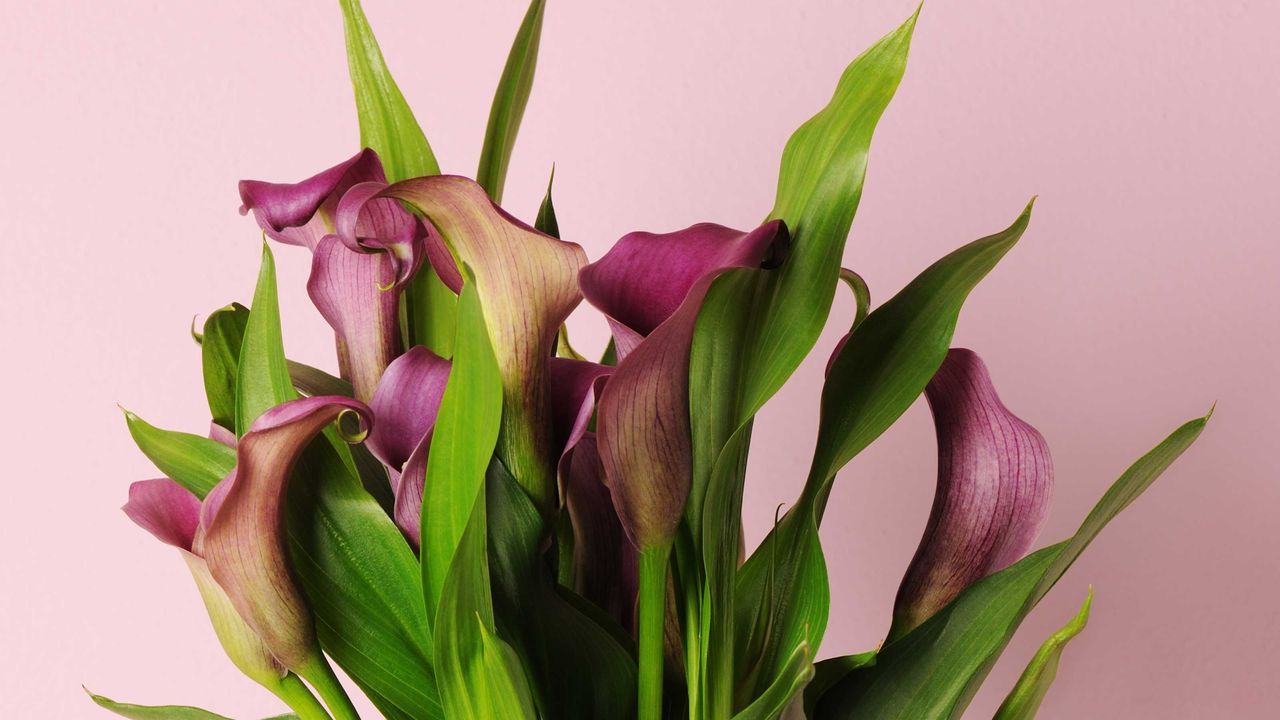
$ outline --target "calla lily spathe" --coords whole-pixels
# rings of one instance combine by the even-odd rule
[[[954,347],[924,391],[934,418],[938,445],[938,482],[933,506],[923,538],[898,591],[890,640],[905,634],[941,609],[972,583],[1020,560],[1033,545],[1046,516],[1053,485],[1053,469],[1047,442],[1036,429],[1010,412],[998,397],[984,362],[973,351]]]

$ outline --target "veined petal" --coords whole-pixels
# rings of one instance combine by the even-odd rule
[[[696,225],[683,231],[662,235],[635,233],[624,237],[603,259],[583,270],[582,283],[588,300],[644,338],[621,360],[602,393],[597,414],[598,444],[616,510],[632,542],[642,548],[668,542],[677,528],[689,490],[692,475],[688,388],[689,353],[694,327],[703,298],[715,278],[728,268],[761,266],[785,248],[788,233],[781,221],[772,221],[748,233],[711,225]]]
[[[350,251],[335,235],[327,235],[314,247],[311,273],[308,283],[308,293],[321,314],[334,330],[337,337],[339,360],[343,376],[351,381],[357,398],[365,402],[371,397],[386,367],[401,353],[398,304],[400,291],[394,288],[386,289],[394,283],[394,266],[381,255]]]
[[[365,149],[350,159],[298,183],[273,183],[246,179],[239,183],[239,191],[242,199],[241,214],[252,212],[256,221],[268,237],[284,243],[314,248],[324,236],[330,232],[339,201],[345,191],[357,183],[368,181],[385,181],[381,162],[373,150]]]
[[[366,442],[369,449],[393,474],[393,486],[397,483],[406,463],[414,451],[434,426],[452,363],[436,355],[425,347],[416,345],[388,366],[369,404],[376,422]]]
[[[456,175],[410,179],[387,188],[385,196],[411,203],[427,217],[457,259],[471,268],[474,272],[493,347],[503,380],[504,404],[497,455],[544,513],[549,511],[555,500],[554,474],[558,453],[551,440],[546,374],[559,326],[581,299],[576,279],[586,257],[580,246],[547,236],[514,218],[492,203],[483,189],[473,181]]]
[[[276,659],[263,641],[238,613],[227,594],[214,579],[205,560],[189,552],[183,552],[183,557],[194,579],[218,639],[228,657],[239,670],[251,679],[271,689],[275,688],[287,671]]]
[[[560,357],[549,358],[548,379],[550,391],[551,417],[554,447],[559,448],[562,455],[573,447],[585,432],[594,412],[596,400],[607,378],[614,371],[613,367],[589,361]]]
[[[938,482],[933,507],[924,535],[899,589],[890,638],[901,637],[946,605],[970,584],[1019,560],[1031,547],[1046,517],[1053,483],[1053,472],[1049,449],[1042,435],[1007,409],[999,399],[984,363],[973,351],[953,348],[925,390],[938,437]]]
[[[731,267],[757,266],[764,260],[744,238],[752,234],[710,223],[701,223],[679,231],[661,234],[634,232],[622,237],[602,259],[585,267],[578,278],[586,300],[606,314],[613,331],[619,357],[625,357],[638,343],[674,314],[699,280]]]
[[[334,221],[334,231],[348,248],[356,252],[385,252],[391,263],[395,286],[403,286],[415,273],[425,257],[426,230],[422,223],[394,200],[378,196],[387,186],[387,182],[369,181],[355,184],[343,194],[337,205]]]
[[[201,502],[196,496],[171,479],[162,478],[133,482],[129,489],[129,499],[122,509],[128,517],[159,540],[185,551],[191,551],[199,522]]]
[[[368,408],[358,401],[338,396],[320,396],[290,401],[265,411],[239,441],[236,470],[207,497],[201,516],[201,532],[194,545],[194,553],[205,558],[215,580],[226,592],[240,616],[251,626],[281,664],[293,671],[306,666],[318,653],[311,614],[292,577],[287,551],[284,518],[284,500],[293,466],[310,441],[330,423],[346,412],[356,412],[367,428],[372,419]]]
[[[574,567],[575,591],[604,610],[630,632],[634,631],[634,620],[638,575],[637,552],[629,541],[615,511],[597,449],[595,433],[587,432],[572,448],[565,457],[563,478],[565,505],[571,519],[574,533]]]

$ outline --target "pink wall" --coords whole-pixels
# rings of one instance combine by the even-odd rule
[[[1099,540],[1027,623],[970,713],[988,717],[1038,642],[1073,612],[1091,582],[1097,588],[1093,622],[1069,650],[1042,717],[1265,718],[1280,712],[1275,444],[1280,154],[1276,5],[1257,2],[934,2],[925,8],[905,82],[875,138],[866,190],[846,258],[883,301],[936,256],[1008,223],[1033,192],[1042,196],[1026,239],[971,298],[956,340],[984,354],[1007,403],[1043,431],[1053,446],[1060,480],[1045,542],[1065,537],[1118,472],[1181,421],[1219,404],[1202,442]],[[0,716],[29,718],[96,718],[77,685],[140,702],[187,701],[248,718],[275,708],[221,658],[183,563],[118,513],[129,481],[155,474],[129,442],[116,401],[163,425],[199,430],[205,421],[197,353],[185,333],[193,315],[250,295],[260,236],[235,210],[237,178],[295,179],[353,152],[356,135],[336,1],[175,2],[7,2],[0,28],[0,88],[5,166],[0,185],[10,252],[0,267],[7,409],[2,415],[7,493],[0,505]],[[780,148],[792,128],[824,103],[845,62],[912,11],[915,0],[623,3],[551,0],[538,77],[507,194],[511,211],[530,217],[555,161],[562,229],[596,258],[625,230],[668,230],[704,219],[748,227],[769,209]],[[841,476],[824,533],[836,596],[826,653],[871,648],[886,628],[893,592],[926,519],[934,480],[931,422],[921,403]],[[388,56],[446,168],[467,173],[474,167],[489,99],[524,3],[367,2]],[[746,504],[752,540],[799,487],[812,444],[821,362],[815,358],[762,414]],[[303,294],[304,257],[280,251],[287,342],[293,355],[331,366],[329,333]],[[574,320],[579,346],[600,347],[604,325],[589,318]],[[817,354],[824,357],[851,311],[843,295]]]

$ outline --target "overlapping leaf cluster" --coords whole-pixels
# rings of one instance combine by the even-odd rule
[[[631,233],[593,264],[576,244],[561,240],[549,189],[532,228],[499,207],[514,142],[531,91],[545,7],[533,0],[520,26],[494,100],[475,181],[445,174],[388,69],[358,0],[341,0],[363,152],[299,184],[241,183],[244,202],[271,241],[307,247],[313,257],[308,292],[336,333],[341,378],[286,358],[271,247],[266,245],[252,303],[211,312],[198,334],[212,425],[208,436],[162,430],[127,412],[129,432],[165,477],[134,484],[126,512],[186,557],[224,648],[239,668],[305,719],[355,718],[358,713],[331,660],[387,718],[952,718],[960,715],[1021,622],[1101,530],[1196,439],[1208,417],[1185,423],[1123,474],[1070,538],[1030,553],[1053,487],[1045,438],[1003,406],[978,355],[949,345],[966,297],[1023,236],[1032,215],[1030,203],[1008,228],[950,252],[874,310],[864,281],[840,263],[861,193],[873,131],[904,75],[915,15],[848,65],[829,103],[796,131],[784,149],[774,207],[753,231],[703,224],[672,233]],[[924,394],[938,432],[939,488],[928,527],[901,587],[885,644],[868,652],[816,661],[830,609],[820,527],[837,473]],[[815,346],[842,279],[854,290],[858,314],[828,363],[816,447],[805,488],[760,546],[743,558],[742,499],[753,418]],[[1076,619],[1045,643],[999,711],[1001,719],[1034,716],[1067,643],[1086,623],[1089,601]],[[569,346],[562,322],[584,298],[608,319],[614,338],[601,362],[589,362]],[[219,718],[192,707],[126,705],[93,695],[101,706],[133,718]]]

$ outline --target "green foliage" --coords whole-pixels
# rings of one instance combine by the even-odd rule
[[[1063,627],[1046,640],[1029,663],[1014,688],[997,711],[995,720],[1031,720],[1035,716],[1048,690],[1056,676],[1062,653],[1067,643],[1084,629],[1088,619],[1093,597],[1091,589],[1077,615]]]
[[[530,96],[536,65],[545,8],[545,0],[532,0],[513,43],[493,100],[476,177],[477,182],[487,191],[495,203],[501,202],[508,167],[521,121]]]

